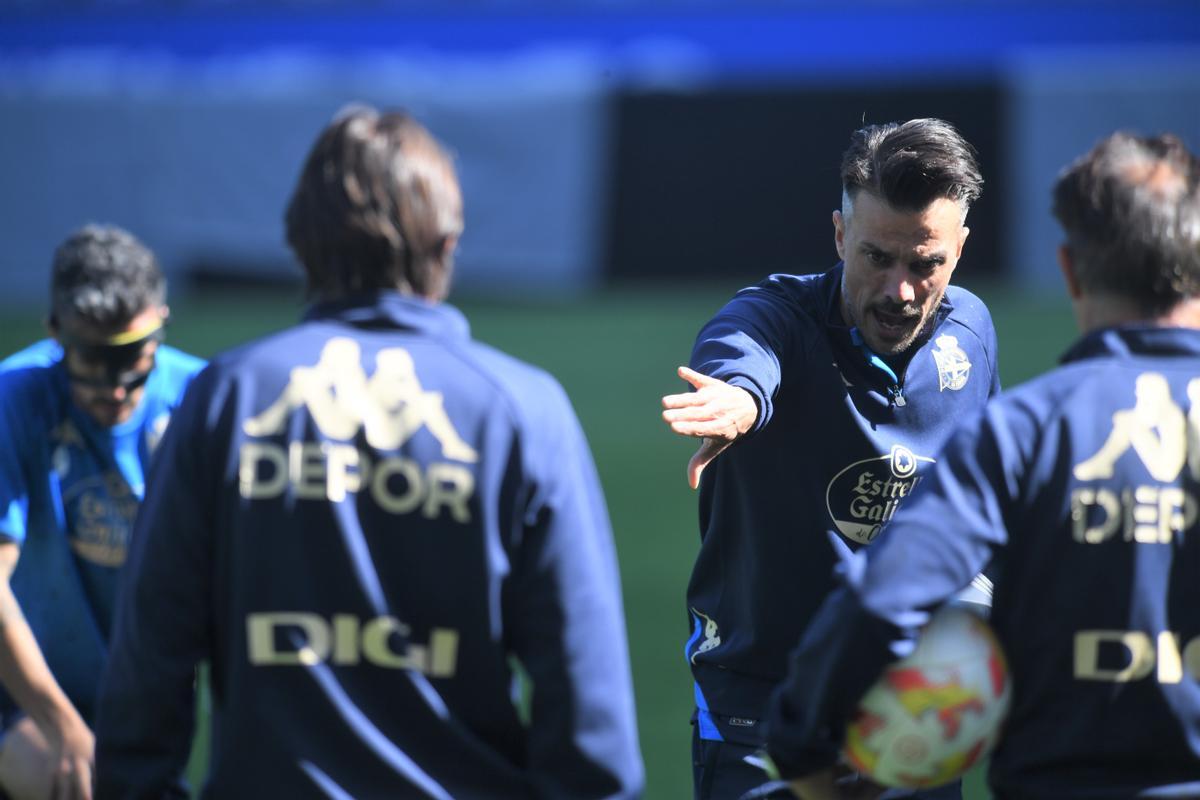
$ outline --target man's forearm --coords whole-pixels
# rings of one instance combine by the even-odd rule
[[[25,618],[7,580],[0,580],[0,682],[20,708],[42,729],[50,728],[59,729],[73,723],[83,724],[80,716],[55,679]]]

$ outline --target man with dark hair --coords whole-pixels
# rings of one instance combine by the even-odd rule
[[[114,616],[117,578],[125,557],[149,459],[184,388],[202,362],[162,344],[167,313],[165,280],[152,253],[129,233],[114,227],[88,226],[72,234],[56,251],[52,269],[49,327],[52,336],[6,359],[0,366],[0,626],[0,736],[0,788],[13,798],[90,797],[94,703]]]
[[[769,754],[799,795],[810,800],[834,797],[831,767],[854,704],[892,659],[909,650],[928,614],[989,560],[995,563],[996,591],[990,621],[1007,654],[1014,685],[1013,705],[988,775],[995,796],[1005,798],[1200,797],[1200,380],[1200,162],[1173,136],[1143,138],[1118,132],[1063,171],[1054,189],[1054,211],[1067,236],[1057,255],[1083,337],[1068,350],[1060,367],[992,401],[954,433],[931,475],[872,548],[848,560],[843,587],[826,602],[802,640],[770,718]]]
[[[463,219],[459,185],[449,156],[424,128],[408,116],[356,107],[338,116],[319,137],[301,174],[287,214],[287,235],[317,300],[301,325],[221,355],[198,377],[168,433],[138,526],[119,611],[112,660],[102,687],[98,730],[97,796],[156,796],[184,769],[192,732],[192,669],[202,659],[212,660],[214,738],[206,795],[234,797],[631,798],[643,787],[616,559],[604,500],[584,436],[563,390],[551,376],[470,339],[465,318],[442,301]],[[518,670],[532,683],[528,707],[518,701]]]
[[[842,163],[842,208],[832,213],[839,264],[821,275],[776,275],[739,293],[699,334],[689,366],[678,370],[696,391],[663,397],[664,417],[674,432],[703,439],[688,467],[689,484],[700,487],[701,549],[687,593],[693,631],[685,650],[695,679],[694,774],[697,800],[740,797],[765,782],[756,758],[770,694],[785,675],[787,654],[832,586],[838,555],[870,543],[932,463],[954,419],[979,407],[999,388],[994,330],[986,308],[974,295],[948,284],[968,234],[964,220],[983,183],[971,147],[947,122],[924,119],[863,128],[854,134]]]

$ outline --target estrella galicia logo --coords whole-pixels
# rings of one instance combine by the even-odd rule
[[[918,473],[921,464],[933,464],[935,459],[917,455],[901,445],[894,445],[888,454],[855,462],[841,470],[828,484],[826,496],[827,509],[837,529],[845,538],[860,544],[869,544],[877,537],[883,525],[893,516],[903,500],[923,478]]]

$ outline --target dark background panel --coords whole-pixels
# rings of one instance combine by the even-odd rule
[[[606,271],[611,278],[755,277],[778,271],[805,272],[823,269],[836,261],[831,214],[840,204],[839,161],[853,131],[863,125],[930,116],[950,120],[977,149],[985,182],[984,196],[973,207],[968,222],[972,233],[956,278],[958,282],[1003,275],[1009,262],[1001,237],[1005,164],[1000,90],[991,83],[940,88],[928,85],[883,89],[752,89],[730,88],[691,93],[645,92],[623,94],[616,99],[614,150]]]

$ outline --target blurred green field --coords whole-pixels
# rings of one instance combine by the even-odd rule
[[[647,800],[672,800],[690,797],[689,718],[693,694],[681,650],[688,632],[683,597],[698,542],[695,497],[684,481],[684,467],[693,449],[692,443],[673,436],[659,419],[661,395],[684,390],[674,367],[686,362],[695,332],[742,283],[686,289],[645,287],[609,289],[575,301],[518,303],[471,299],[458,303],[471,320],[474,336],[555,373],[570,394],[591,443],[609,503],[620,558],[643,752],[647,766]],[[298,291],[196,294],[173,304],[170,343],[203,356],[294,322],[302,309]],[[1074,337],[1074,327],[1061,291],[1030,296],[1005,289],[972,286],[991,306],[1000,338],[1002,379],[1010,387],[1050,367]],[[27,309],[10,309],[0,332],[0,351],[10,352],[41,335],[41,320]],[[986,798],[977,774],[969,782],[968,800]],[[203,762],[204,742],[200,742],[197,765]]]

